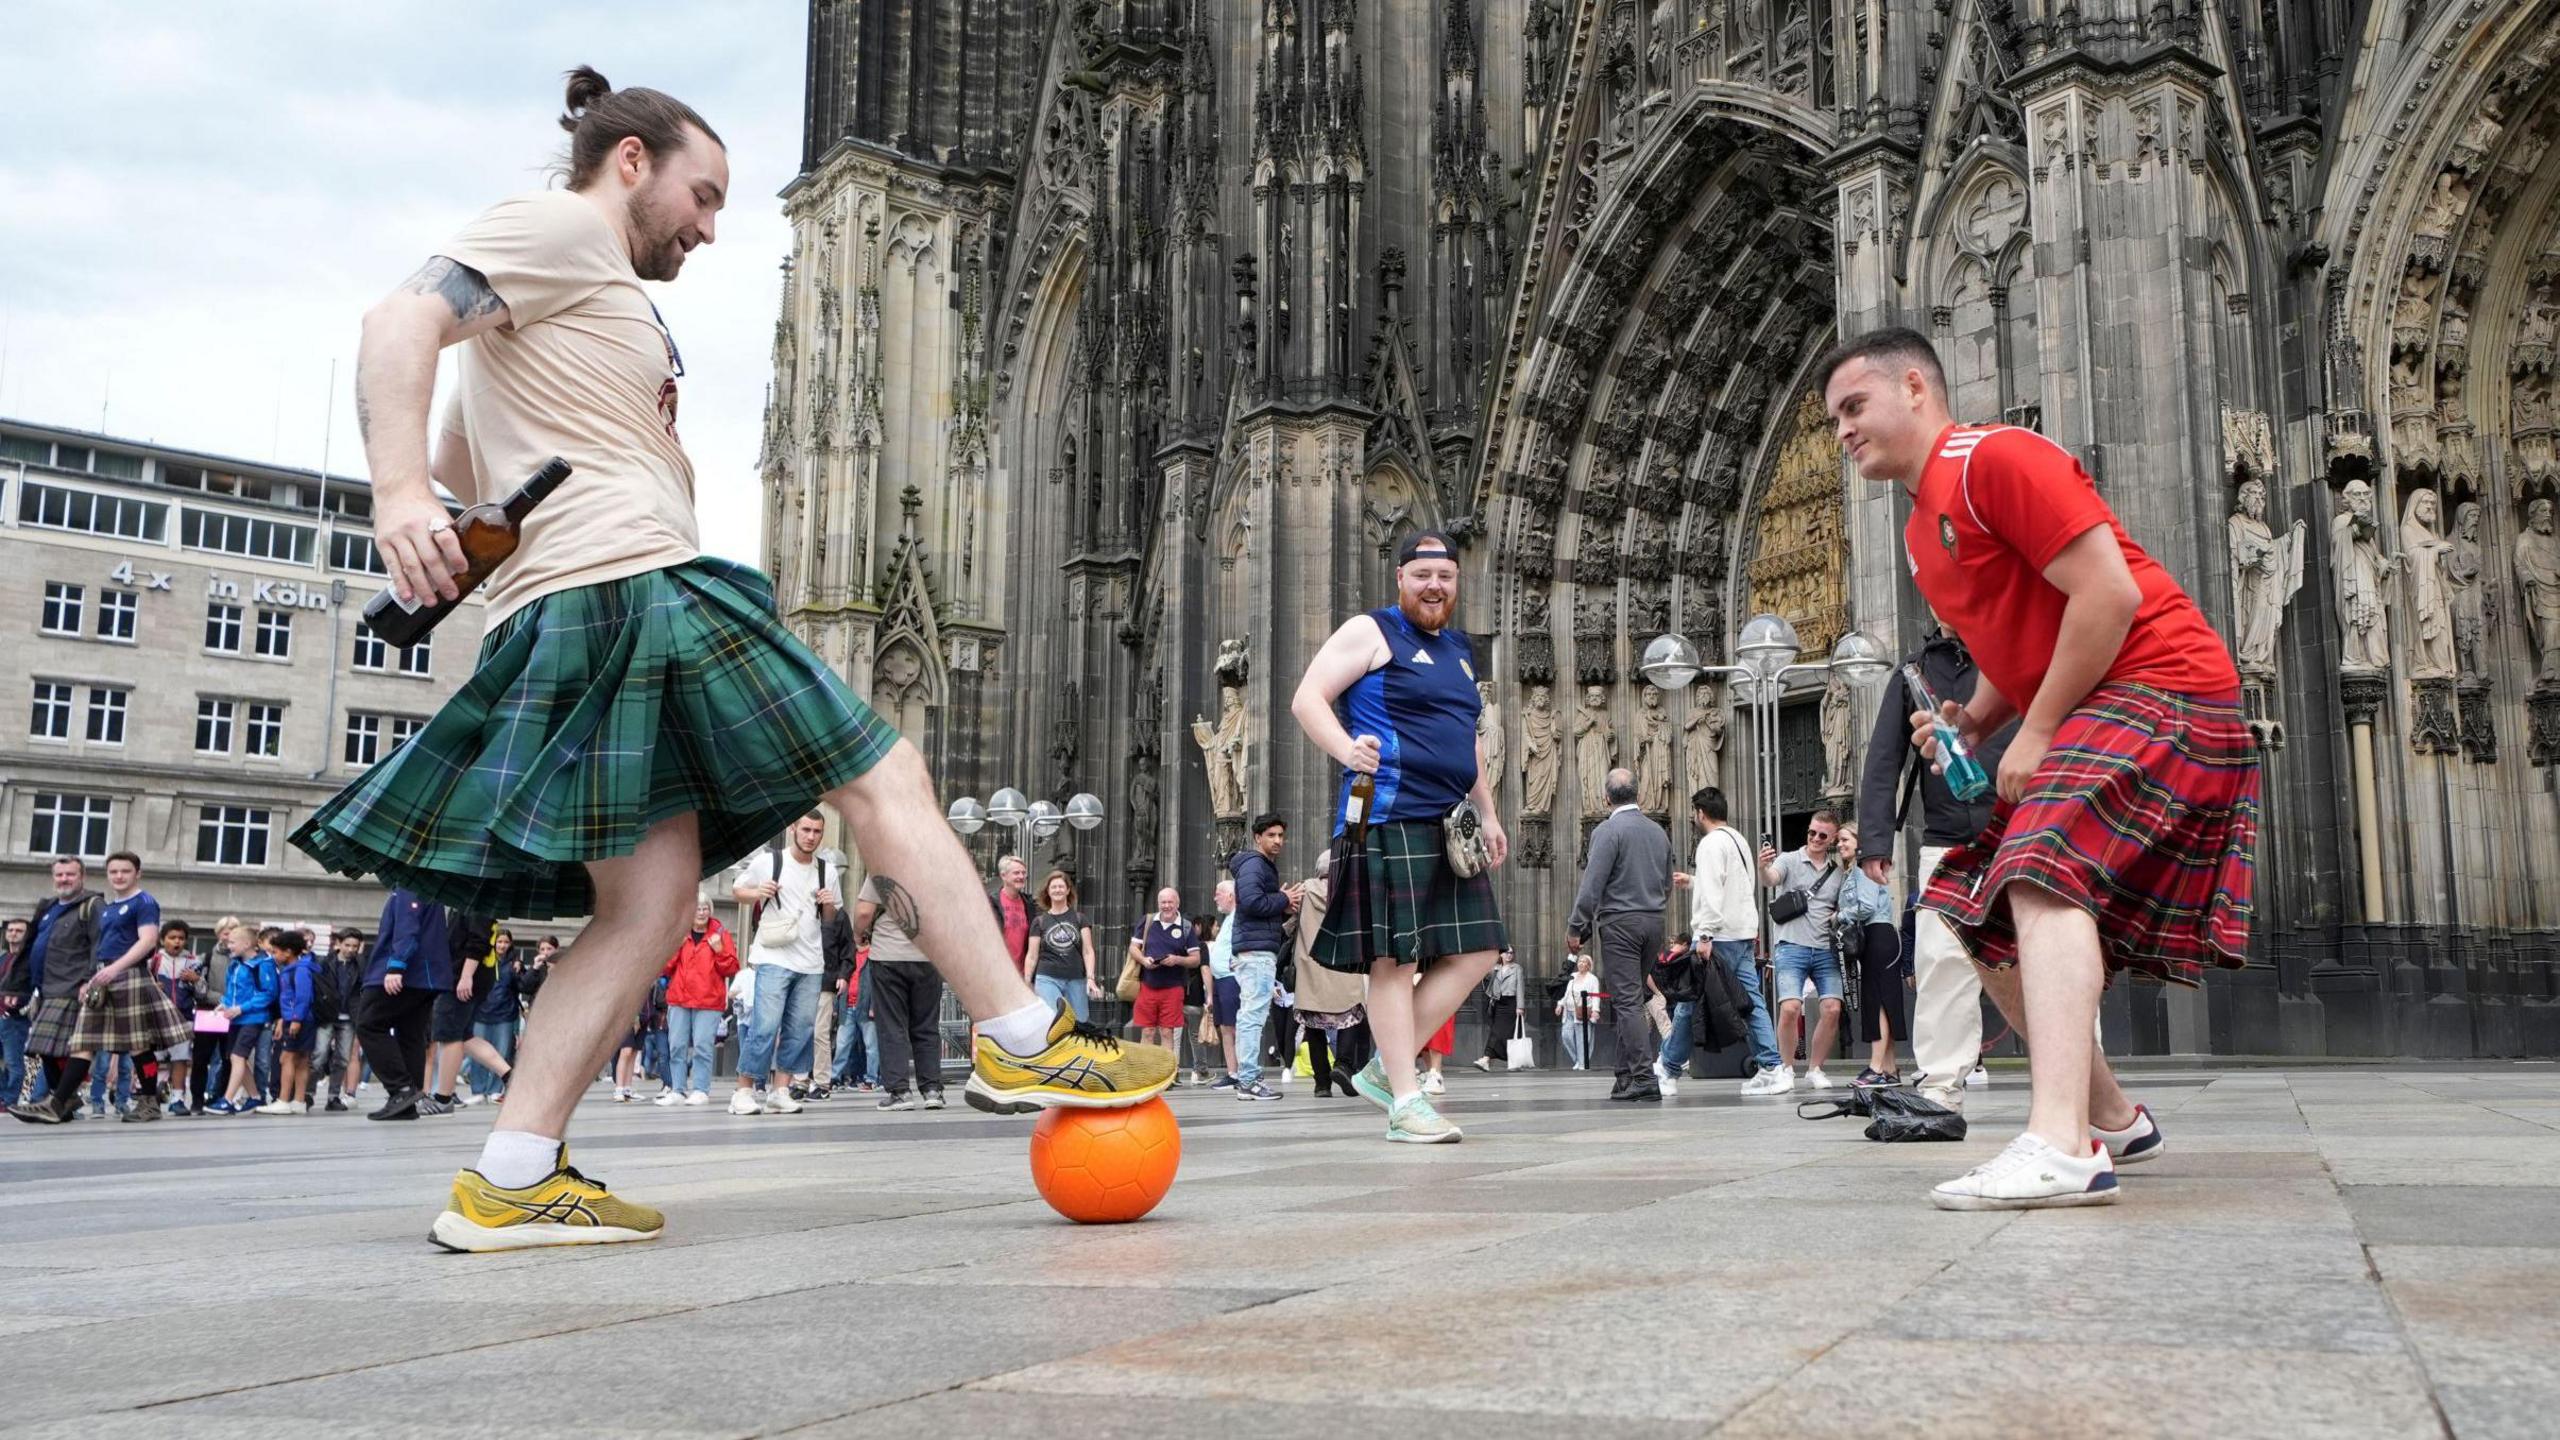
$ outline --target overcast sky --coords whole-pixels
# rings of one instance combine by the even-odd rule
[[[713,246],[694,253],[677,283],[650,287],[687,363],[680,410],[708,550],[753,562],[761,557],[754,469],[787,231],[776,195],[797,170],[806,7],[790,0],[510,4],[471,0],[354,4],[269,0],[253,5],[20,0],[8,7],[9,80],[0,93],[0,413],[254,459],[318,467],[327,431],[329,469],[364,474],[350,394],[359,316],[478,211],[505,196],[550,184],[543,170],[568,139],[556,126],[566,68],[592,63],[615,84],[659,87],[694,105],[728,142],[733,186]]]

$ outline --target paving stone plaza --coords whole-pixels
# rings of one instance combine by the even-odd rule
[[[1993,1214],[1935,1212],[1925,1188],[1994,1152],[2024,1116],[2024,1076],[2007,1070],[1972,1100],[1973,1141],[1893,1148],[1706,1082],[1659,1108],[1607,1104],[1605,1075],[1453,1073],[1445,1109],[1469,1131],[1457,1147],[1387,1147],[1365,1102],[1313,1099],[1302,1081],[1273,1106],[1177,1091],[1186,1145],[1180,1182],[1153,1218],[1087,1230],[1056,1219],[1027,1182],[1025,1124],[960,1110],[886,1115],[843,1101],[772,1119],[590,1100],[578,1115],[575,1162],[670,1216],[656,1245],[501,1256],[444,1255],[422,1239],[444,1182],[478,1151],[485,1112],[395,1126],[337,1115],[0,1132],[0,1345],[6,1345],[8,1433],[59,1437],[364,1435],[1615,1436],[2549,1436],[2560,1397],[2560,1068],[2524,1066],[2151,1070],[2131,1087],[2157,1111],[2173,1145],[2110,1209]]]

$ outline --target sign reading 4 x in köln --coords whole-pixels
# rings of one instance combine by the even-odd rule
[[[290,580],[257,579],[250,582],[252,603],[282,608],[324,611],[332,604],[329,588]],[[242,582],[218,576],[207,577],[206,592],[208,599],[237,600],[241,598]]]

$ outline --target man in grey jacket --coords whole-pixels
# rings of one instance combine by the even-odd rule
[[[1645,968],[1662,946],[1664,913],[1672,871],[1670,839],[1662,827],[1638,809],[1635,776],[1622,767],[1607,772],[1604,794],[1613,810],[1593,831],[1584,874],[1567,924],[1568,950],[1578,955],[1596,931],[1602,984],[1608,995],[1617,1043],[1616,1081],[1610,1099],[1637,1102],[1659,1102],[1662,1095],[1652,1069],[1654,1050],[1645,1004]]]

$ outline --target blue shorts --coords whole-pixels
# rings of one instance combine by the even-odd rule
[[[1214,978],[1212,984],[1212,1008],[1216,1024],[1231,1028],[1236,1022],[1240,1004],[1240,984],[1233,976]]]
[[[1775,948],[1773,993],[1769,997],[1773,1005],[1794,1001],[1800,1004],[1805,980],[1811,978],[1821,999],[1840,1000],[1844,993],[1844,979],[1838,956],[1828,949],[1779,940]]]

